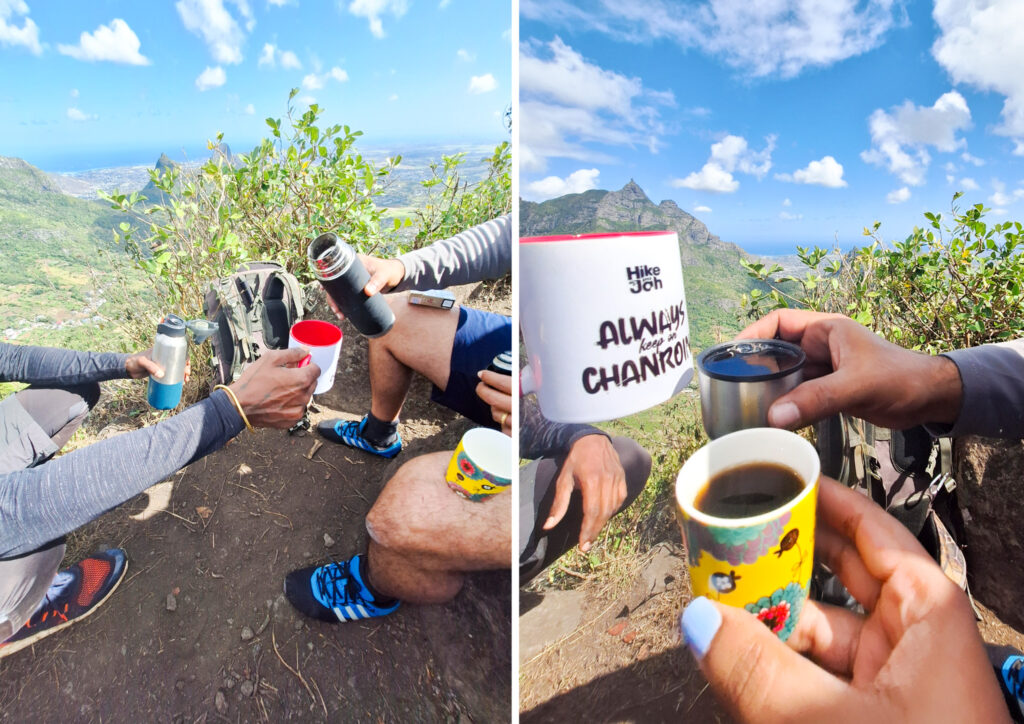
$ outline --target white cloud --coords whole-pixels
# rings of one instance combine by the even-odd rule
[[[760,2],[745,0],[702,0],[698,2],[666,2],[662,0],[633,0],[629,2],[571,3],[564,0],[520,0],[520,17],[544,21],[553,26],[577,31],[583,29],[600,32],[623,42],[648,45],[655,39],[669,39],[685,49],[695,48],[721,59],[740,72],[753,77],[779,76],[785,78],[794,77],[807,68],[826,67],[881,46],[887,32],[901,21],[903,5],[892,0],[767,0]]]
[[[458,59],[464,62],[472,62],[476,60],[476,54],[461,48],[456,51],[456,54]]]
[[[279,55],[281,67],[285,69],[297,70],[302,68],[301,62],[293,51],[281,51]]]
[[[140,42],[137,36],[123,19],[115,18],[109,26],[101,24],[92,34],[85,32],[81,33],[78,46],[60,44],[56,47],[60,53],[76,59],[90,62],[105,61],[135,65],[149,65],[151,61],[139,52]]]
[[[974,179],[968,177],[964,177],[960,182],[961,189],[965,191],[972,191],[977,190],[979,186]]]
[[[846,187],[847,183],[843,178],[844,167],[833,157],[828,155],[819,160],[811,161],[806,168],[796,170],[791,174],[786,173],[776,174],[775,178],[782,181],[811,185],[817,185],[829,188],[839,188]]]
[[[658,153],[664,129],[657,106],[664,105],[664,95],[652,97],[639,78],[629,78],[591,63],[557,37],[549,43],[525,42],[520,46],[520,135],[519,158],[520,170],[526,172],[544,172],[548,158],[567,158],[590,164],[615,162],[605,150],[597,150],[587,144],[632,148],[645,147],[652,153]]]
[[[886,201],[890,204],[897,204],[905,202],[911,197],[911,193],[908,187],[905,186],[892,191],[886,196]]]
[[[581,193],[596,188],[599,170],[595,168],[577,170],[564,179],[557,176],[549,176],[545,178],[525,185],[524,190],[524,198],[536,200],[544,200],[568,194]]]
[[[286,5],[291,4],[292,0],[267,0],[268,6],[273,6],[282,7]],[[297,4],[297,0],[295,0],[295,4]]]
[[[1020,29],[1024,24],[1024,4],[1016,0],[934,0],[933,17],[941,33],[931,48],[933,56],[948,72],[953,82],[967,84],[984,91],[995,91],[1005,97],[1000,124],[994,132],[1018,139],[1024,138],[1024,73],[1020,72],[1024,64],[1024,45],[1020,41]]]
[[[241,47],[245,38],[245,33],[234,18],[224,6],[224,0],[179,0],[175,5],[186,29],[203,39],[216,63],[237,64],[243,60]],[[251,13],[246,2],[235,0],[241,16],[251,23]]]
[[[782,205],[784,207],[791,207],[792,203],[790,199],[788,198],[787,198],[783,200]]]
[[[382,39],[385,35],[381,16],[388,12],[397,19],[403,16],[408,8],[408,0],[352,0],[348,7],[348,11],[353,15],[367,18],[372,36]]]
[[[341,84],[348,81],[349,77],[346,71],[336,66],[329,71],[321,74],[313,73],[306,75],[302,81],[302,87],[309,91],[322,89],[328,80],[333,79]]]
[[[391,94],[388,99],[391,103],[392,102],[398,101],[399,97],[397,94]]]
[[[979,158],[972,155],[966,151],[961,154],[962,160],[968,163],[970,163],[978,167],[985,165],[985,161]]]
[[[258,67],[274,67],[276,64],[275,55],[276,47],[272,44],[266,42],[263,47],[262,51],[258,60]]]
[[[771,154],[774,149],[776,139],[774,135],[766,137],[766,147],[760,151],[751,150],[745,138],[733,135],[728,135],[712,145],[709,159],[699,172],[693,172],[683,179],[674,179],[670,182],[671,186],[721,193],[730,193],[739,189],[739,182],[732,176],[733,172],[741,172],[761,179],[771,168]]]
[[[80,121],[78,122],[93,120],[97,118],[97,116],[90,114],[86,114],[76,107],[69,107],[66,113],[68,118],[74,121]]]
[[[954,90],[940,96],[931,107],[916,106],[909,100],[887,112],[881,109],[876,109],[868,119],[872,140],[872,148],[860,154],[865,162],[886,168],[906,184],[916,186],[923,184],[931,158],[927,149],[932,147],[941,152],[953,152],[965,146],[966,142],[957,136],[958,132],[971,126],[971,114],[964,97]]]
[[[712,209],[707,206],[702,205],[694,208],[694,211],[698,213],[711,213]]]
[[[472,76],[469,83],[468,92],[472,94],[481,94],[493,91],[497,88],[497,82],[493,75],[489,73],[481,76]]]
[[[707,162],[699,172],[693,172],[683,179],[674,179],[669,183],[674,187],[705,191],[716,193],[732,193],[739,189],[739,182],[735,180],[731,173],[725,170],[715,162]]]
[[[995,207],[1005,207],[1014,202],[1015,198],[1005,192],[1006,188],[1006,184],[996,179],[992,179],[992,185],[994,192],[988,199]],[[1005,208],[1001,211],[1005,214]]]
[[[315,97],[308,95],[298,97],[298,102],[303,105],[310,106],[316,103],[317,101]]]
[[[255,109],[254,105],[251,103],[245,107],[244,111],[246,115],[254,115],[255,113]]]
[[[26,3],[22,0],[0,0],[0,46],[23,46],[35,55],[41,55],[42,47],[39,41],[39,34],[38,27],[32,19],[28,17],[29,9]],[[21,26],[16,25],[16,20],[21,16]]]
[[[802,219],[804,215],[800,214],[796,214],[789,212],[783,211],[779,213],[779,218],[783,220],[793,221]]]
[[[439,5],[438,4],[439,9],[444,9],[450,5],[451,0],[440,0]]]
[[[219,66],[215,67],[206,67],[202,73],[195,79],[195,87],[201,91],[205,91],[212,88],[223,86],[226,81],[226,72]]]

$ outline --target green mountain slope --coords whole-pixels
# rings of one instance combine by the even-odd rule
[[[619,191],[593,190],[561,197],[540,203],[520,201],[520,232],[522,236],[588,233],[615,231],[671,230],[678,234],[688,309],[691,321],[691,338],[697,348],[704,348],[739,331],[739,299],[742,294],[761,285],[748,277],[739,264],[739,258],[750,258],[740,247],[723,241],[709,232],[704,224],[668,199],[655,206],[635,182],[631,181]]]
[[[63,341],[77,324],[96,315],[105,289],[113,281],[110,260],[104,252],[118,253],[112,231],[122,219],[104,204],[80,199],[62,194],[57,183],[40,170],[19,159],[0,157],[0,338],[16,336],[19,341],[54,342]],[[17,334],[8,333],[12,328]]]

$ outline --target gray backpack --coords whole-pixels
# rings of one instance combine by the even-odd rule
[[[204,309],[207,319],[220,325],[218,331],[210,338],[212,345],[213,384],[229,384],[237,380],[247,366],[259,358],[264,349],[283,349],[287,347],[290,327],[304,316],[304,297],[297,279],[277,262],[244,262],[234,273],[211,284],[204,298]]]

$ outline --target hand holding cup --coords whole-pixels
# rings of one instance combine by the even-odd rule
[[[284,350],[268,350],[254,363],[245,370],[239,380],[230,386],[250,423],[256,427],[289,428],[303,416],[320,374],[319,368],[314,362],[302,367],[296,366],[310,354],[304,347]]]

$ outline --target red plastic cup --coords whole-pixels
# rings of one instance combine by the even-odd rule
[[[308,365],[311,361],[316,363],[321,371],[313,394],[321,394],[328,391],[333,385],[338,362],[343,335],[342,330],[334,324],[318,320],[303,320],[291,326],[288,348],[304,347],[311,353],[299,363],[300,367]]]

